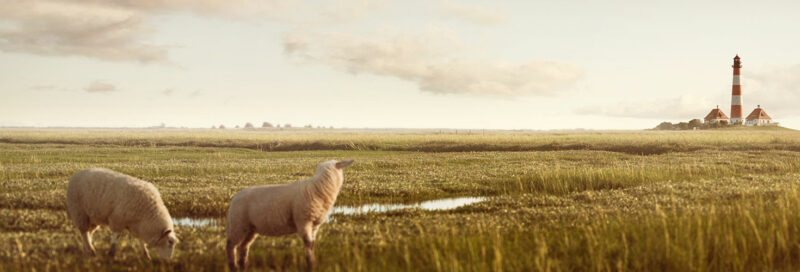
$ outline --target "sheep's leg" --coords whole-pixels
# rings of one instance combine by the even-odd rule
[[[68,205],[68,214],[72,219],[74,224],[80,233],[83,244],[83,252],[91,256],[95,256],[95,250],[92,244],[92,235],[97,226],[93,225],[87,215],[79,210],[74,210],[75,208]],[[69,210],[73,209],[73,211]]]
[[[321,225],[317,225],[312,227],[312,240],[316,240],[316,238],[318,231],[319,230]]]
[[[89,230],[87,231],[83,231],[81,232],[82,240],[84,244],[84,251],[90,255],[90,256],[94,256],[96,255],[95,250],[92,244],[92,238],[93,230]]]
[[[119,232],[113,232],[111,239],[111,243],[108,255],[113,258],[115,255],[117,241],[119,234]]]
[[[307,270],[312,271],[315,267],[314,244],[314,236],[315,232],[310,224],[300,229],[300,235],[303,240],[305,248],[305,252],[307,265]]]
[[[247,261],[241,259],[237,260],[237,250],[243,242],[249,235],[253,230],[242,226],[245,224],[238,224],[234,223],[228,225],[228,233],[226,241],[226,257],[228,265],[230,271],[237,271],[244,268],[237,264],[241,263],[240,262],[244,263]],[[242,254],[241,250],[239,250],[238,254]],[[245,257],[246,259],[246,252]]]
[[[143,252],[144,256],[147,260],[151,260],[151,257],[146,246],[145,242],[140,240],[140,245]]]
[[[256,233],[253,231],[249,231],[251,232],[247,233],[243,241],[239,244],[238,249],[238,264],[239,268],[243,271],[247,270],[246,264],[250,246],[256,237]]]
[[[311,241],[304,241],[305,246],[305,250],[307,265],[308,265],[307,270],[312,272],[315,266],[316,262],[314,254],[314,247],[315,243],[312,239]]]
[[[233,272],[238,270],[236,256],[236,248],[239,244],[228,238],[226,244],[226,254],[229,270]]]

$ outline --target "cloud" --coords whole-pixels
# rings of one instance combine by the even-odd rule
[[[420,90],[431,93],[446,94],[463,94],[508,97],[527,95],[551,95],[570,86],[582,77],[583,71],[577,66],[565,63],[549,61],[532,61],[520,64],[512,64],[496,61],[479,61],[461,58],[459,54],[470,55],[453,32],[442,29],[434,29],[415,34],[397,33],[374,35],[369,38],[342,34],[320,34],[304,32],[294,32],[284,36],[284,49],[286,54],[303,62],[324,64],[355,74],[363,73],[393,77],[416,83]]]
[[[505,13],[500,9],[483,5],[468,4],[463,2],[447,0],[443,0],[439,9],[439,12],[444,15],[481,25],[494,25],[499,24],[505,21]]]
[[[588,115],[600,115],[605,116],[670,120],[671,119],[686,119],[703,118],[715,105],[721,104],[718,102],[715,104],[711,99],[690,95],[683,95],[676,98],[656,99],[641,101],[625,101],[610,105],[594,105],[577,108],[573,111],[577,114]],[[728,109],[723,111],[728,113]],[[722,104],[720,108],[724,108]]]
[[[56,89],[58,87],[54,85],[36,85],[28,87],[28,90],[35,91],[51,91]]]
[[[154,31],[148,23],[155,15],[185,12],[238,20],[262,20],[298,24],[330,25],[360,18],[383,6],[386,0],[337,0],[322,4],[310,4],[302,1],[292,0],[253,1],[243,0],[82,0],[76,1],[56,0],[23,1],[15,0],[0,0],[0,51],[52,56],[81,56],[110,61],[134,61],[142,63],[155,63],[167,61],[168,53],[167,47],[148,42]]]
[[[749,71],[743,71],[742,78],[742,89],[743,101],[745,108],[754,108],[759,104],[767,110],[771,117],[776,119],[800,116],[800,109],[797,105],[800,98],[800,64],[787,66],[756,67]],[[746,109],[745,114],[750,113]]]
[[[147,41],[155,31],[148,23],[153,16],[168,13],[186,12],[237,19],[240,15],[249,18],[256,17],[267,10],[272,10],[273,5],[267,2],[238,0],[160,0],[148,1],[126,0],[84,0],[76,1],[54,0],[26,1],[12,0],[0,0],[0,51],[50,56],[81,56],[109,61],[133,61],[143,63],[154,63],[167,62],[168,51],[166,46],[154,44]],[[284,2],[290,3],[295,1],[285,0],[275,0],[275,7]]]
[[[198,89],[198,90],[193,91],[187,94],[187,98],[195,98],[202,95],[203,93],[203,91],[202,91]]]
[[[112,92],[117,90],[115,86],[109,83],[99,81],[95,81],[88,86],[84,88],[85,91],[91,93],[103,93]]]
[[[338,0],[336,1],[331,1],[327,5],[323,5],[315,7],[307,7],[304,9],[311,12],[304,12],[309,14],[299,13],[300,16],[314,18],[319,21],[314,23],[329,24],[333,24],[349,22],[363,18],[388,5],[388,0]]]
[[[800,116],[800,107],[796,106],[800,98],[800,76],[800,63],[799,65],[755,67],[743,72],[742,79],[743,115],[747,115],[760,104],[771,117],[776,120]],[[591,115],[600,115],[618,117],[667,119],[679,119],[702,118],[715,106],[719,106],[726,114],[730,116],[730,89],[726,88],[724,93],[717,95],[704,97],[693,95],[684,95],[677,98],[619,102],[613,105],[594,105],[579,108],[573,111],[578,114]]]
[[[162,91],[162,94],[166,96],[171,96],[175,91],[175,89],[171,88],[170,89],[166,89]]]
[[[10,52],[19,52],[43,55],[55,55],[60,56],[77,55],[115,61],[135,61],[144,62],[163,61],[166,56],[166,50],[161,47],[142,42],[144,36],[152,32],[144,26],[142,15],[127,9],[104,5],[76,2],[48,1],[0,1],[3,7],[0,11],[0,50]]]
[[[83,0],[78,2],[97,4],[103,4],[123,8],[154,12],[163,12],[186,11],[201,13],[219,13],[232,8],[242,6],[254,2],[245,0],[149,0],[145,1],[139,0]]]

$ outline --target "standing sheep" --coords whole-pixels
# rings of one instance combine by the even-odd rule
[[[258,234],[270,236],[280,236],[298,233],[304,242],[308,270],[312,270],[315,264],[315,260],[313,251],[315,238],[321,224],[325,222],[330,210],[333,206],[344,179],[342,169],[352,164],[353,160],[339,162],[332,160],[317,165],[316,175],[309,179],[289,184],[257,186],[244,189],[235,195],[231,201],[228,212],[227,220],[227,240],[226,249],[228,264],[231,271],[246,270],[246,263],[249,247]],[[235,253],[238,249],[238,261]]]
[[[145,243],[158,249],[158,257],[169,259],[178,240],[173,229],[173,223],[168,211],[164,204],[158,191],[151,183],[107,169],[97,168],[91,168],[76,173],[69,181],[66,201],[67,213],[81,234],[84,245],[84,250],[94,256],[95,250],[92,244],[92,234],[99,225],[108,225],[113,233],[109,253],[112,258],[115,253],[116,241],[120,232],[126,230],[139,239],[146,258],[150,259]]]

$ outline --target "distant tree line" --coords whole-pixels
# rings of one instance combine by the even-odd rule
[[[670,122],[663,122],[654,128],[654,130],[684,130],[707,129],[712,129],[717,128],[728,127],[729,125],[728,121],[724,120],[718,122],[712,123],[705,123],[699,119],[693,119],[687,122],[672,123]]]
[[[288,123],[282,125],[280,124],[273,125],[272,123],[268,122],[263,122],[260,129],[270,129],[274,128],[279,129],[289,129],[294,127]],[[255,130],[257,129],[252,123],[248,122],[244,125],[243,129],[250,130]],[[211,129],[225,129],[226,127],[222,124],[218,126],[211,126]],[[306,129],[311,129],[316,128],[312,125],[308,124],[302,127]],[[327,127],[321,126],[316,126],[317,129],[324,129]],[[326,128],[332,129],[335,127],[330,126]],[[235,128],[240,128],[240,126],[236,124]]]

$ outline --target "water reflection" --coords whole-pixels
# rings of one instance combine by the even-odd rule
[[[397,210],[415,208],[432,211],[437,210],[445,210],[454,209],[463,206],[468,205],[487,200],[487,197],[460,197],[458,198],[450,198],[426,201],[410,204],[367,204],[359,206],[336,206],[331,210],[331,215],[341,214],[346,215],[372,213],[380,213]]]
[[[371,213],[382,213],[390,211],[415,208],[432,211],[441,210],[448,210],[488,200],[488,197],[459,197],[457,198],[449,198],[419,202],[410,204],[366,204],[358,206],[335,206],[331,211],[331,221],[335,221],[335,215],[353,215]],[[224,218],[216,218],[212,217],[200,218],[194,218],[184,217],[182,218],[173,218],[173,224],[177,226],[196,227],[209,226],[214,227],[224,225]]]
[[[214,227],[223,225],[224,218],[207,217],[205,218],[196,218],[185,217],[181,218],[173,218],[173,224],[177,226],[195,227],[208,226]]]

